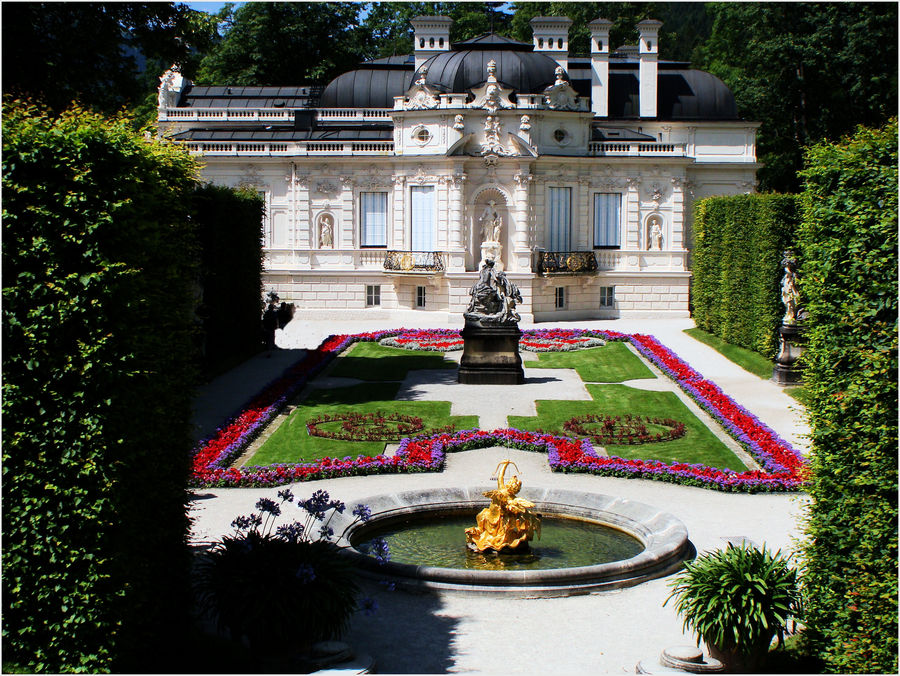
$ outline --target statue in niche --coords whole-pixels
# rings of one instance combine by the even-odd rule
[[[500,242],[501,231],[502,227],[502,219],[495,206],[496,202],[491,200],[479,219],[482,227],[482,242]]]
[[[504,272],[496,268],[494,260],[488,259],[482,263],[479,275],[479,279],[470,290],[470,303],[464,315],[466,319],[480,322],[484,324],[501,324],[518,322],[521,318],[516,309],[517,302],[522,302],[522,296],[516,285],[508,280]]]
[[[785,306],[785,314],[783,318],[782,323],[786,325],[792,325],[797,323],[798,315],[798,309],[800,297],[799,286],[799,281],[796,273],[797,267],[797,262],[791,251],[785,251],[781,264],[784,269],[784,275],[781,286],[781,293],[782,301]]]
[[[333,219],[331,215],[327,214],[323,214],[319,219],[319,244],[320,248],[333,248]]]
[[[662,234],[661,219],[657,216],[651,216],[648,222],[649,227],[648,244],[648,250],[662,250]]]

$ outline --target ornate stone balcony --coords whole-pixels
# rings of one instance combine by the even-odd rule
[[[544,251],[535,253],[531,270],[538,275],[547,275],[564,274],[568,275],[583,274],[592,274],[598,272],[598,264],[593,251],[549,252]]]

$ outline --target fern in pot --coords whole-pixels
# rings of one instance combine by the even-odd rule
[[[699,642],[704,640],[711,656],[722,661],[727,670],[734,672],[755,672],[763,663],[773,638],[777,635],[781,642],[788,618],[799,616],[800,598],[797,572],[781,552],[729,544],[727,548],[698,557],[695,561],[686,563],[685,568],[669,583],[673,590],[663,605],[675,598],[675,609],[683,619],[683,629],[694,631]]]

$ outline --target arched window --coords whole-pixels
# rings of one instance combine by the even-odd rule
[[[538,46],[539,48],[543,48],[544,44],[544,42],[543,38],[539,38],[538,41]]]
[[[429,39],[429,46],[433,48],[435,44],[435,41],[433,37]]]

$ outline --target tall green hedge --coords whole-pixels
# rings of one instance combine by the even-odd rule
[[[3,112],[3,381],[2,386],[3,660],[35,671],[177,671],[177,650],[187,625],[188,566],[186,497],[194,355],[192,349],[196,240],[188,212],[198,168],[185,152],[142,138],[125,117],[111,120],[75,108],[54,119],[27,103],[6,100]]]
[[[808,594],[808,622],[817,646],[832,672],[897,673],[898,667],[897,428],[897,304],[898,185],[897,120],[880,130],[862,129],[841,143],[817,145],[807,152],[802,224],[799,231],[804,263],[801,287],[809,314],[806,378],[812,434],[812,479],[809,490],[811,498],[805,545],[807,568],[804,578]]]
[[[252,190],[234,190],[224,187],[207,185],[200,188],[194,196],[194,219],[198,226],[202,252],[201,271],[202,301],[197,312],[203,321],[204,333],[203,365],[208,374],[216,374],[241,361],[260,349],[260,325],[262,257],[262,232],[263,200]]]
[[[691,297],[694,318],[698,327],[732,344],[753,350],[771,359],[777,352],[777,330],[784,314],[780,291],[782,272],[781,263],[783,251],[794,246],[794,233],[799,216],[798,197],[793,195],[755,194],[724,197],[711,197],[698,202],[695,209]]]

